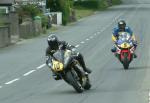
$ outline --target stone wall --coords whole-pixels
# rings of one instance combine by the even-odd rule
[[[13,12],[12,12],[9,14],[10,24],[11,35],[17,35],[19,38],[19,18],[17,13]]]
[[[43,31],[42,30],[41,20],[34,20],[34,21],[30,18],[27,20],[23,21],[23,23],[21,24],[19,24],[19,19],[17,14],[13,12],[9,14],[5,14],[1,16],[0,17],[1,21],[5,24],[3,25],[8,25],[4,27],[0,27],[0,47],[6,46],[10,44],[10,43],[14,43],[18,41],[21,38],[28,38],[33,37],[39,35],[41,35],[39,34]]]
[[[0,47],[3,47],[8,46],[11,42],[11,38],[9,26],[1,26],[0,29]]]
[[[21,24],[20,25],[19,29],[20,33],[20,38],[28,38],[33,36],[34,34],[35,36],[35,29],[33,23],[28,21],[29,22],[25,22]]]
[[[33,37],[41,34],[39,33],[42,33],[42,25],[41,20],[34,20],[34,22],[31,18],[27,18],[29,19],[24,20],[22,24],[19,25],[19,29],[20,33],[19,31],[20,37],[21,38],[28,38]]]

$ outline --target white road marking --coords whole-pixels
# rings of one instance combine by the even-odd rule
[[[1,89],[3,87],[1,86],[0,86]]]
[[[101,31],[102,34],[103,30],[104,32],[106,28],[103,28]]]
[[[88,41],[90,39],[85,39]]]
[[[45,66],[47,65],[45,64],[43,64],[41,65],[35,69],[40,69],[44,67]]]
[[[93,34],[96,36],[97,34],[98,33]]]
[[[32,70],[28,72],[23,75],[24,76],[26,76],[36,71],[37,70]]]
[[[19,80],[19,78],[17,78],[15,79],[5,83],[6,84],[12,84],[14,82]]]
[[[75,46],[76,48],[80,46],[81,45],[77,45]]]
[[[101,31],[97,32],[99,35],[100,32]]]
[[[94,36],[89,37],[92,39],[93,37]]]
[[[149,90],[148,99],[149,103],[150,103],[150,92]]]
[[[86,42],[83,41],[80,43],[84,44]]]

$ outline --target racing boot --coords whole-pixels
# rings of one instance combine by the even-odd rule
[[[116,51],[116,47],[114,46],[111,50],[112,53],[115,53]]]
[[[55,80],[60,80],[62,78],[56,74],[57,73],[52,72],[53,74],[52,75]]]
[[[82,55],[80,53],[79,57],[79,60],[80,64],[85,72],[90,73],[92,72],[90,69],[86,67],[84,60]]]
[[[88,68],[86,67],[82,69],[84,70],[84,71],[88,73],[89,73],[93,72]]]
[[[137,58],[137,56],[134,52],[133,54],[133,58]]]

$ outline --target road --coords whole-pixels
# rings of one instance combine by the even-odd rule
[[[93,15],[83,19],[78,22],[57,31],[56,34],[62,40],[66,40],[71,44],[75,45],[80,52],[83,53],[86,62],[89,68],[93,70],[92,74],[90,76],[93,87],[92,85],[92,89],[81,94],[76,93],[72,87],[68,85],[63,81],[57,81],[53,80],[50,70],[44,65],[45,61],[45,50],[47,46],[46,40],[46,36],[43,36],[33,39],[26,40],[19,42],[15,45],[0,49],[0,103],[149,103],[150,90],[150,45],[149,47],[150,42],[149,37],[150,39],[150,18],[149,20],[150,12],[150,0],[124,0],[124,4],[122,5],[112,7],[106,11],[98,12]],[[120,19],[125,19],[130,27],[131,26],[139,41],[139,45],[136,52],[139,57],[133,61],[130,66],[130,69],[125,71],[119,61],[114,57],[110,51],[111,47],[112,47],[111,36],[112,29]]]

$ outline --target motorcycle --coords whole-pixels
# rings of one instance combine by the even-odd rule
[[[129,65],[133,59],[133,54],[135,49],[132,41],[132,38],[129,33],[125,32],[120,32],[119,35],[117,42],[115,44],[115,48],[116,46],[117,50],[115,54],[120,61],[123,65],[124,69],[128,69],[129,67]]]
[[[78,93],[82,93],[85,90],[89,90],[91,87],[90,81],[87,73],[85,73],[82,69],[82,68],[79,63],[75,58],[74,60],[74,57],[71,52],[71,50],[58,50],[53,54],[52,63],[52,71],[62,79],[73,87]]]

